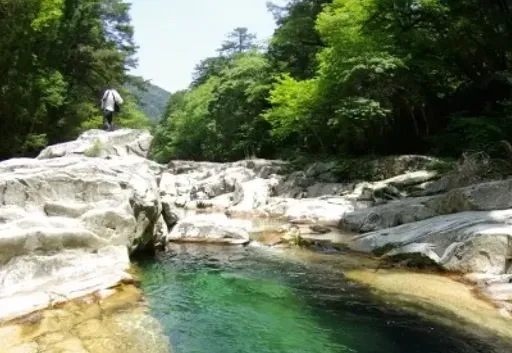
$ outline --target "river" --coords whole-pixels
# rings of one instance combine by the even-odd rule
[[[498,346],[497,342],[472,335],[462,330],[430,320],[394,305],[387,304],[369,293],[365,288],[345,280],[338,262],[307,261],[302,258],[290,256],[285,252],[256,247],[229,247],[189,244],[174,246],[169,253],[136,260],[141,282],[141,287],[146,297],[151,315],[160,322],[172,352],[177,353],[500,353],[511,352],[512,345]],[[341,258],[340,254],[325,255]]]

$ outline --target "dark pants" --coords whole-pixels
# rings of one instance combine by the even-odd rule
[[[108,110],[104,110],[104,124],[106,125],[106,129],[109,131],[112,131],[113,129],[112,121],[113,119],[114,112]]]

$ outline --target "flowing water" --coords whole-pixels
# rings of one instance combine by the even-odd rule
[[[364,289],[346,281],[334,266],[295,260],[262,248],[179,245],[169,255],[161,255],[156,258],[138,260],[142,288],[147,298],[151,314],[160,321],[174,353],[501,353],[512,352],[512,347],[502,348],[452,328],[431,322],[395,307],[387,306],[373,297]]]

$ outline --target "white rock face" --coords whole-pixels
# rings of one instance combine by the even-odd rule
[[[249,242],[249,233],[253,224],[249,221],[230,219],[225,214],[200,214],[187,217],[179,221],[166,238],[168,242],[195,242],[216,243],[233,244],[237,245]]]
[[[503,274],[510,270],[507,260],[507,257],[512,249],[509,244],[512,236],[512,210],[465,212],[455,214],[440,216],[392,228],[372,232],[356,237],[350,246],[355,250],[368,252],[386,248],[390,248],[386,255],[390,256],[400,254],[422,254],[430,258],[445,268],[454,271],[459,271],[464,273],[473,272],[492,274]]]
[[[13,318],[51,305],[113,286],[120,282],[131,278],[127,271],[130,265],[129,253],[154,245],[167,232],[162,224],[160,196],[155,173],[155,164],[137,156],[127,156],[108,159],[69,155],[61,158],[13,159],[0,163],[0,321]]]
[[[230,211],[237,212],[250,212],[266,205],[269,199],[272,195],[274,189],[278,183],[278,180],[274,178],[268,179],[257,178],[252,180],[236,184],[233,196],[233,207],[230,208]]]
[[[103,130],[89,130],[81,134],[77,140],[50,146],[44,149],[37,158],[42,159],[53,158],[76,155],[83,155],[91,157],[99,157],[114,156],[121,157],[133,155],[146,158],[152,141],[152,137],[149,131],[129,129],[120,129],[112,132],[108,132]]]

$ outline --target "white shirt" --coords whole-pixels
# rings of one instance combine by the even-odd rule
[[[114,106],[116,101],[119,105],[123,104],[123,100],[119,94],[115,89],[107,89],[104,94],[102,100],[101,107],[103,110],[107,110],[112,112],[115,111],[115,110]]]

